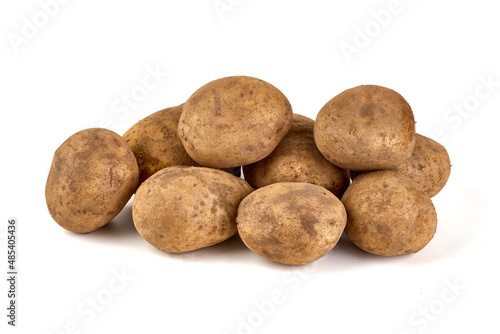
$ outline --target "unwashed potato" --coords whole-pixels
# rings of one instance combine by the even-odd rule
[[[449,156],[444,146],[429,138],[416,133],[416,143],[412,155],[402,163],[389,169],[410,177],[417,188],[428,196],[433,197],[439,193],[444,187],[448,180],[451,172],[451,165]],[[353,179],[358,175],[366,172],[350,172]]]
[[[134,197],[132,213],[135,226],[140,235],[151,244],[160,250],[171,253],[179,253],[199,249],[219,243],[236,234],[236,225],[235,221],[237,208],[241,200],[253,190],[246,181],[223,171],[214,169],[198,167],[174,166],[162,169],[145,181],[138,189]]]
[[[403,163],[393,168],[393,170],[410,177],[415,184],[417,188],[430,197],[437,195],[443,189],[449,178],[451,171],[451,167],[450,158],[445,147],[430,138],[417,134],[416,137],[416,144],[412,156]]]
[[[416,188],[410,177],[388,170],[386,171],[377,171],[360,175],[355,178],[342,197],[342,202],[345,206],[348,217],[345,233],[354,244],[367,252],[378,255],[391,256],[418,252],[426,246],[434,236],[437,226],[437,215],[431,199]]]
[[[281,182],[302,182],[315,184],[326,188],[340,198],[349,184],[349,176],[347,172],[326,160],[316,147],[313,134],[314,120],[294,113],[291,128],[273,152],[265,158],[253,164],[247,165],[243,167],[244,175],[249,184],[255,188],[259,188],[271,184]]]
[[[361,85],[347,90],[334,97],[320,111],[317,116],[314,128],[314,138],[319,151],[333,164],[342,168],[355,171],[384,169],[394,167],[410,157],[415,145],[415,123],[413,113],[409,105],[401,95],[391,89],[374,85]]]
[[[259,189],[247,196],[240,204],[236,221],[240,237],[249,249],[261,256],[272,261],[284,264],[299,265],[312,262],[327,254],[337,243],[344,229],[347,220],[345,208],[337,197],[323,187],[307,183],[275,183]]]
[[[271,153],[290,128],[292,117],[292,111],[289,101],[279,90],[267,82],[252,77],[242,76],[235,76],[215,80],[199,88],[185,103],[178,127],[178,132],[185,149],[192,158],[201,165],[216,168],[227,168],[250,164],[262,159]]]
[[[189,156],[184,148],[180,139],[177,134],[178,123],[182,112],[183,105],[167,108],[156,112],[143,119],[131,127],[123,136],[131,148],[137,160],[139,168],[139,185],[156,172],[163,168],[176,165],[197,166],[198,164]]]
[[[139,174],[137,163],[133,153],[123,138],[110,130],[99,128],[93,128],[80,131],[68,138],[55,152],[46,185],[45,192],[46,202],[50,213],[54,220],[65,229],[79,233],[85,233],[93,231],[106,224],[121,211],[132,195],[138,184]]]

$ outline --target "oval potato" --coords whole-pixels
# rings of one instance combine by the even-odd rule
[[[46,203],[52,217],[59,225],[68,230],[79,233],[85,233],[93,231],[105,225],[120,212],[132,195],[138,184],[139,173],[136,160],[130,148],[122,137],[110,130],[99,128],[93,128],[80,131],[68,138],[55,152],[47,180],[45,191]]]
[[[431,139],[422,135],[416,134],[416,143],[412,154],[409,159],[390,169],[397,172],[410,177],[412,181],[418,189],[430,197],[437,195],[445,186],[449,178],[451,171],[451,167],[450,158],[446,150],[443,146]],[[367,173],[370,171],[361,172],[351,171],[352,180],[361,174]]]
[[[409,105],[401,95],[391,89],[374,85],[361,85],[347,90],[334,97],[320,111],[317,116],[314,128],[314,136],[316,144],[319,150],[331,163],[344,169],[358,171],[384,169],[394,167],[410,157],[415,145],[415,123],[413,113]]]
[[[271,153],[290,128],[292,117],[292,109],[286,97],[275,87],[260,79],[244,76],[236,76],[215,80],[199,88],[185,103],[178,127],[178,132],[185,149],[192,158],[201,165],[216,168],[227,168],[250,164],[262,159]]]
[[[273,152],[265,158],[253,164],[247,165],[243,167],[244,175],[249,184],[255,188],[259,188],[271,184],[281,182],[302,182],[315,184],[326,188],[340,198],[349,184],[349,176],[347,172],[326,160],[316,147],[313,134],[314,120],[301,115],[294,114],[291,128]]]
[[[137,160],[139,168],[139,185],[156,172],[166,167],[177,165],[198,166],[198,164],[187,154],[177,133],[178,123],[182,113],[183,105],[167,108],[156,112],[146,117],[135,124],[122,136],[131,148]]]
[[[347,220],[345,208],[337,197],[322,187],[307,183],[294,183],[286,182],[272,184],[256,190],[244,199],[239,206],[236,220],[239,234],[246,246],[255,253],[269,260],[284,264],[299,265],[312,262],[327,254],[337,243],[344,229]]]
[[[390,256],[414,253],[424,248],[434,236],[437,226],[437,215],[431,199],[416,188],[411,179],[394,171],[388,170],[384,171],[377,171],[360,175],[355,178],[342,197],[342,202],[345,206],[348,217],[345,233],[354,244],[365,251],[377,255]]]
[[[410,177],[418,189],[430,197],[437,195],[445,186],[449,178],[451,171],[451,165],[450,158],[445,147],[430,138],[417,134],[416,137],[416,144],[412,154],[409,159],[393,168],[393,170]]]
[[[210,246],[228,239],[236,233],[236,225],[235,221],[237,208],[241,200],[253,190],[246,181],[223,171],[209,168],[197,167],[174,166],[162,169],[145,181],[138,189],[134,198],[132,211],[134,224],[139,234],[148,242],[161,251],[172,253],[178,253],[190,251]]]

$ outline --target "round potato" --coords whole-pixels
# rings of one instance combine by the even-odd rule
[[[418,252],[426,246],[434,236],[437,226],[437,215],[431,199],[416,188],[411,179],[394,171],[387,170],[368,173],[357,176],[342,197],[342,202],[345,206],[348,216],[345,233],[354,244],[365,251],[376,255],[391,256]]]
[[[121,211],[132,195],[138,184],[139,174],[137,163],[133,153],[123,138],[117,134],[109,130],[101,128],[93,128],[80,131],[68,138],[55,152],[46,185],[45,192],[46,202],[50,213],[54,220],[65,229],[79,233],[85,233],[93,231],[106,224]]]
[[[138,189],[134,198],[132,211],[134,224],[140,235],[157,249],[171,253],[178,253],[190,251],[210,246],[228,239],[236,233],[236,225],[235,221],[237,208],[241,200],[253,190],[246,181],[221,170],[199,167],[174,166],[162,169],[145,181]]]
[[[156,172],[163,168],[176,165],[197,166],[198,164],[189,156],[184,148],[180,139],[177,134],[178,123],[182,113],[183,105],[175,107],[167,108],[156,112],[143,119],[131,127],[123,136],[131,148],[137,160],[139,168],[139,185]]]
[[[243,167],[244,175],[249,184],[255,188],[259,188],[271,184],[281,182],[302,182],[315,184],[326,188],[340,198],[349,184],[349,177],[347,172],[326,160],[316,147],[313,133],[314,121],[302,115],[294,114],[291,128],[273,152],[264,159],[252,164]]]
[[[410,157],[415,145],[415,124],[413,112],[404,98],[396,92],[388,88],[372,85],[363,85],[346,90],[333,98],[319,111],[314,127],[314,138],[319,151],[333,164],[342,168],[355,171],[385,169],[393,167]]]
[[[236,221],[240,237],[249,249],[261,256],[272,261],[284,264],[299,265],[313,262],[328,253],[338,241],[344,229],[347,220],[345,208],[337,197],[323,187],[307,183],[293,183],[287,182],[272,184],[254,191],[242,201],[239,207]]]
[[[227,168],[250,164],[262,159],[271,153],[290,128],[292,117],[292,111],[289,101],[278,89],[266,82],[255,78],[243,76],[236,76],[219,79],[206,84],[195,92],[184,105],[183,112],[179,122],[178,132],[185,149],[192,158],[201,165],[216,168]]]

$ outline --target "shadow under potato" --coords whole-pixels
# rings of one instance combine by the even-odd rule
[[[122,210],[119,214],[112,219],[109,223],[97,230],[89,234],[100,238],[112,237],[114,239],[124,237],[133,236],[135,235],[140,238],[140,236],[137,232],[134,225],[132,217],[132,202],[129,202]]]
[[[192,261],[215,262],[222,260],[224,262],[237,262],[244,256],[251,254],[251,252],[242,241],[237,232],[235,235],[220,243],[200,249],[182,253],[169,253],[158,251],[171,258],[184,261]]]
[[[77,234],[66,231],[72,235],[80,237],[92,242],[103,242],[136,248],[139,243],[152,254],[162,255],[172,259],[183,261],[212,263],[217,262],[232,263],[252,261],[252,257],[261,258],[252,252],[243,242],[238,233],[222,242],[211,246],[183,253],[167,253],[157,249],[142,238],[135,228],[132,217],[132,202],[129,202],[117,216],[109,223],[96,231],[86,234]],[[370,254],[359,248],[343,233],[335,247],[326,255],[317,261],[321,263],[318,272],[335,272],[370,266],[390,262],[410,265],[416,260],[411,258],[413,254],[389,257]],[[262,258],[259,264],[266,268],[279,271],[299,269],[304,266],[283,265]]]
[[[103,241],[108,242],[118,243],[127,247],[132,247],[136,248],[136,242],[147,246],[152,253],[157,252],[164,255],[181,260],[195,261],[202,260],[204,261],[213,258],[219,259],[226,256],[230,262],[236,258],[247,252],[251,252],[244,244],[238,234],[235,235],[220,243],[207,247],[183,253],[169,253],[158,250],[141,237],[135,228],[132,215],[132,201],[130,201],[116,217],[110,222],[94,232],[82,235],[77,235],[87,239],[91,239],[95,242],[99,242]],[[124,238],[129,241],[134,240],[134,243],[124,242]],[[73,235],[76,235],[72,232],[67,232]]]

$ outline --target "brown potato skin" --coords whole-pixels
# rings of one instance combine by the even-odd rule
[[[326,188],[340,198],[349,185],[349,177],[346,171],[332,164],[322,156],[316,146],[313,133],[314,121],[311,119],[302,115],[294,114],[291,128],[273,152],[265,158],[253,164],[247,165],[243,167],[244,174],[245,178],[253,188],[260,188],[270,184],[281,182],[302,182],[315,184]]]
[[[334,97],[320,111],[317,116],[314,128],[314,136],[316,144],[319,150],[331,163],[344,169],[358,171],[384,169],[393,167],[408,159],[414,149],[415,141],[415,123],[413,113],[409,105],[401,95],[391,89],[374,85],[362,85],[347,90]]]
[[[290,128],[292,117],[292,110],[289,101],[277,88],[262,80],[255,78],[243,76],[236,76],[215,80],[199,88],[185,103],[178,127],[178,133],[185,148],[189,155],[201,165],[216,168],[227,168],[250,164],[262,159],[271,153]]]
[[[144,182],[138,189],[134,198],[132,211],[134,224],[140,235],[147,241],[159,250],[171,253],[182,253],[210,246],[228,239],[236,233],[236,225],[235,221],[237,208],[241,200],[253,190],[246,181],[221,170],[199,167],[173,166],[160,170]]]
[[[143,119],[131,127],[123,136],[131,148],[137,160],[139,168],[139,185],[156,172],[166,167],[177,165],[194,166],[199,166],[187,153],[177,133],[178,123],[182,113],[183,105],[167,108],[156,112]]]
[[[77,132],[66,140],[55,152],[47,180],[45,191],[46,202],[50,214],[59,225],[68,230],[79,233],[87,233],[95,230],[105,225],[122,210],[132,195],[138,184],[139,174],[136,160],[130,148],[122,137],[112,131],[101,128],[92,128]]]
[[[415,184],[417,188],[430,197],[437,195],[445,186],[449,178],[451,171],[451,165],[450,158],[445,147],[430,138],[417,134],[415,148],[412,154],[407,161],[391,169],[410,177]]]
[[[391,256],[407,254],[418,252],[428,244],[436,232],[437,224],[437,215],[431,199],[416,188],[410,178],[394,171],[387,170],[368,173],[357,176],[342,197],[342,201],[347,211],[348,218],[345,233],[354,244],[365,251],[376,255]]]
[[[257,254],[269,260],[282,264],[299,265],[312,262],[327,254],[337,243],[344,229],[347,218],[345,208],[337,197],[322,187],[307,183],[284,182],[272,184],[256,190],[244,199],[239,206],[236,220],[239,234],[246,246]]]
[[[444,146],[429,138],[416,133],[416,143],[412,154],[409,159],[398,165],[390,169],[410,177],[417,188],[428,196],[433,197],[439,193],[445,186],[449,178],[451,171],[451,165],[450,158]],[[358,175],[367,172],[350,172],[353,179]]]

